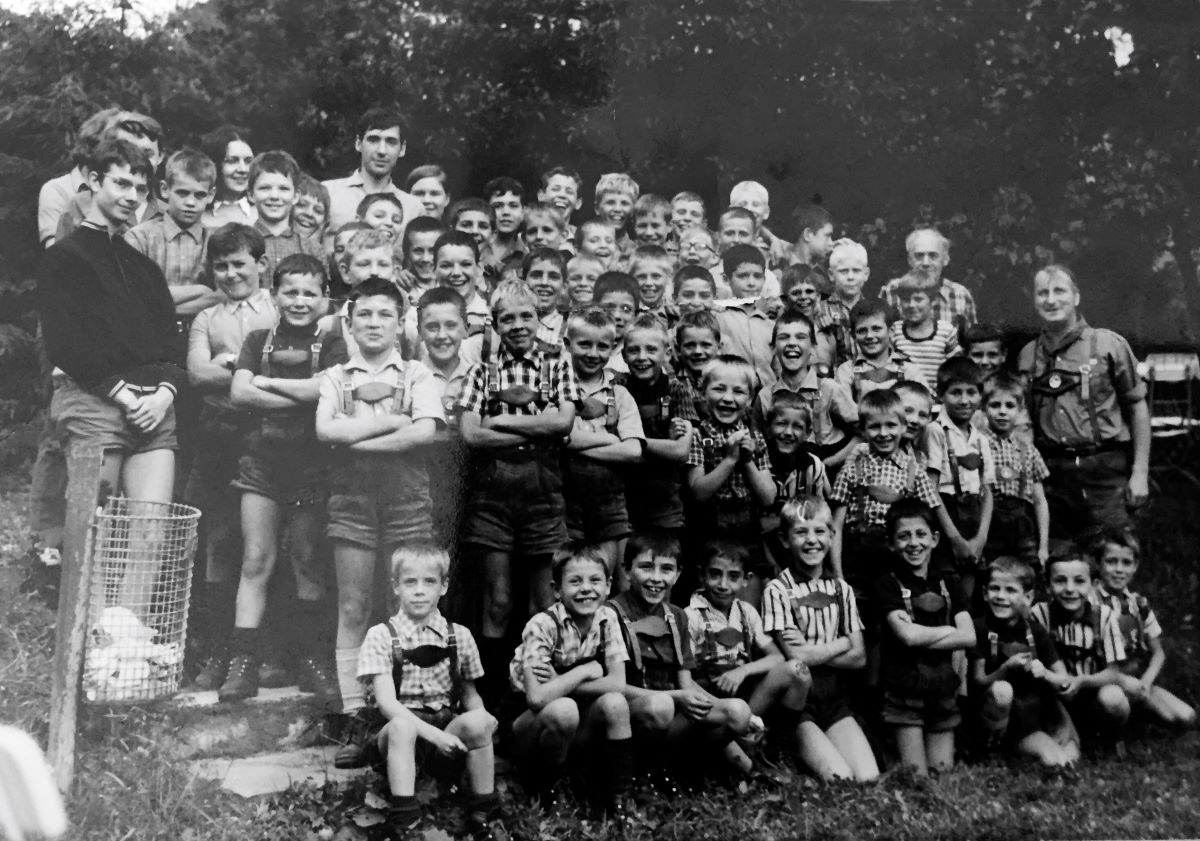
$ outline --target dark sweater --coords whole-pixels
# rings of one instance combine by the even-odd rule
[[[163,273],[155,263],[132,248],[122,237],[111,238],[107,232],[85,224],[47,250],[37,270],[37,301],[48,358],[84,388],[99,396],[110,397],[126,384],[147,387],[165,385],[177,391],[186,380],[186,373],[174,363],[175,325],[174,307]]]

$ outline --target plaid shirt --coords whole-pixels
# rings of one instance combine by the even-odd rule
[[[764,630],[762,619],[756,609],[749,603],[740,599],[733,599],[728,616],[712,605],[701,590],[693,594],[685,611],[691,645],[698,666],[732,667],[752,662],[755,649],[761,651],[773,642]],[[727,627],[743,633],[744,639],[733,646],[726,646],[717,641],[716,634]]]
[[[994,495],[1016,497],[1033,504],[1032,484],[1043,482],[1050,474],[1041,455],[1030,442],[1021,440],[1013,435],[1001,436],[989,430],[983,434],[990,446],[995,466],[995,477],[992,487]]]
[[[673,407],[676,393],[678,396],[678,417],[688,421],[695,425],[699,423],[705,404],[702,391],[699,386],[698,380],[694,380],[687,371],[682,371],[671,379],[673,387],[672,393]]]
[[[1069,674],[1076,676],[1092,674],[1125,660],[1127,656],[1119,626],[1117,614],[1108,607],[1097,604],[1085,604],[1083,615],[1078,618],[1069,617],[1056,603],[1040,602],[1031,608],[1029,617],[1051,633],[1060,656]],[[1096,636],[1096,627],[1100,628],[1100,640]]]
[[[259,219],[253,226],[263,236],[265,244],[265,255],[267,259],[267,265],[260,278],[260,285],[267,289],[272,287],[275,268],[284,257],[297,253],[308,254],[325,263],[324,252],[320,242],[316,239],[304,236],[290,227],[278,234],[271,234]]]
[[[509,668],[510,687],[523,695],[525,688],[524,678],[526,667],[549,665],[556,670],[572,668],[581,661],[595,656],[600,646],[602,625],[604,630],[605,668],[606,674],[630,658],[624,643],[618,616],[610,606],[602,605],[594,615],[586,636],[581,636],[577,624],[572,620],[561,602],[555,602],[547,609],[532,617],[523,630],[521,644],[516,650]]]
[[[830,497],[830,503],[848,506],[845,522],[847,531],[860,532],[874,527],[883,528],[891,503],[878,501],[865,492],[869,486],[885,487],[907,497],[914,497],[935,509],[941,506],[941,500],[914,456],[899,449],[888,456],[881,456],[871,451],[855,453],[839,472]]]
[[[429,667],[422,668],[406,660],[403,664],[401,682],[395,687],[397,698],[405,707],[439,709],[448,707],[454,682],[450,670],[450,657]],[[391,633],[387,624],[378,624],[369,628],[359,654],[356,676],[370,686],[375,675],[392,675],[394,664]],[[419,625],[400,612],[388,621],[399,636],[401,648],[408,650],[425,645],[444,647],[448,645],[450,624],[436,609]],[[455,624],[453,628],[456,642],[459,673],[463,680],[476,680],[484,674],[476,642],[465,627]]]
[[[542,380],[544,353],[534,348],[522,357],[513,357],[505,346],[500,346],[494,362],[484,361],[475,364],[467,374],[459,404],[462,412],[472,412],[484,417],[500,415],[536,415],[547,405],[561,407],[579,401],[582,397],[570,360],[562,355],[550,355],[548,364],[549,380],[547,387],[550,399],[543,403]],[[538,393],[533,403],[523,406],[513,406],[492,397],[488,389],[494,386],[501,391],[516,386],[526,386]],[[498,376],[498,384],[489,381],[494,374]]]
[[[850,319],[850,309],[838,299],[832,297],[819,301],[816,305],[813,320],[815,330],[829,337],[833,348],[833,358],[829,365],[834,369],[844,362],[853,358],[858,352]]]
[[[183,228],[168,214],[136,225],[124,235],[132,247],[155,262],[162,270],[169,287],[201,284],[212,286],[211,280],[206,277],[205,260],[209,231],[199,220],[189,228]]]
[[[725,444],[732,435],[749,428],[741,421],[732,427],[724,428],[712,421],[706,419],[699,422],[697,433],[693,436],[687,461],[688,467],[700,467],[707,475],[725,458]],[[714,498],[722,500],[752,500],[750,488],[739,466],[717,491]],[[752,461],[756,467],[770,475],[771,469],[770,457],[764,437],[757,430],[750,430],[750,437],[753,447]]]
[[[943,278],[937,296],[933,302],[933,318],[950,322],[960,329],[971,326],[978,320],[975,303],[969,290],[962,284]],[[902,278],[890,280],[881,290],[880,297],[885,298],[891,309],[899,311],[899,298],[896,291]]]
[[[802,633],[806,645],[818,645],[830,643],[841,637],[864,630],[864,624],[859,615],[853,590],[844,580],[823,576],[815,580],[798,580],[791,570],[784,570],[779,576],[767,583],[763,594],[764,614],[763,619],[765,631],[771,632],[795,629]],[[834,600],[824,606],[800,603],[818,593]]]

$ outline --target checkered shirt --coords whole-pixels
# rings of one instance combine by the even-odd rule
[[[695,425],[699,423],[701,416],[701,408],[705,405],[703,394],[697,382],[692,379],[687,372],[682,372],[672,378],[672,407],[678,405],[677,416]],[[678,395],[678,404],[676,404],[676,395]]]
[[[914,497],[935,509],[941,506],[941,499],[930,484],[926,474],[913,455],[900,450],[883,457],[869,450],[854,455],[838,473],[830,499],[830,503],[848,506],[845,522],[848,531],[863,531],[872,527],[884,527],[890,503],[876,501],[867,493],[858,493],[856,489],[874,485],[889,488],[906,497]]]
[[[490,364],[487,360],[474,364],[467,375],[459,402],[461,412],[472,412],[484,417],[500,415],[517,415],[532,416],[540,413],[543,407],[539,390],[545,353],[535,348],[522,357],[513,357],[503,345],[497,352],[495,368],[499,378],[498,388],[502,391],[513,386],[524,385],[539,393],[538,399],[526,406],[511,406],[500,400],[492,400],[489,391]],[[563,355],[552,356],[549,368],[550,405],[561,407],[579,401],[582,397],[570,360]]]
[[[853,590],[844,580],[824,576],[815,580],[800,580],[789,570],[784,570],[780,575],[766,584],[763,595],[764,612],[763,617],[764,628],[768,633],[792,629],[801,631],[806,645],[818,645],[830,643],[842,636],[863,631],[864,625],[859,615]],[[794,604],[792,599],[801,599],[813,593],[820,593],[833,597],[837,601],[822,608]]]
[[[161,268],[169,286],[182,286],[202,283],[211,287],[213,282],[206,277],[205,258],[209,232],[199,220],[189,228],[183,228],[169,215],[164,215],[135,226],[125,234],[125,238],[133,248],[149,258]]]
[[[402,668],[402,678],[396,689],[396,697],[405,707],[439,709],[449,706],[453,682],[450,670],[450,657],[425,669],[405,660]],[[386,624],[378,624],[369,629],[360,650],[356,675],[358,679],[370,685],[376,675],[393,674],[392,636]],[[447,647],[450,624],[436,609],[419,625],[400,612],[388,621],[398,633],[401,647],[408,650],[425,645]],[[484,674],[476,642],[465,627],[454,624],[460,677],[465,680],[476,680]]]
[[[693,436],[687,462],[690,467],[701,467],[707,475],[725,458],[725,442],[734,434],[748,428],[742,421],[733,426],[725,428],[708,419],[700,421],[696,434]],[[718,490],[714,498],[724,500],[752,500],[750,488],[742,471],[737,468]],[[753,462],[757,468],[770,474],[771,464],[765,438],[757,430],[750,430],[750,436],[753,446]]]
[[[524,677],[526,666],[550,665],[556,669],[572,667],[580,661],[594,656],[599,649],[602,625],[604,630],[606,673],[613,672],[612,666],[620,667],[629,657],[622,635],[619,617],[611,607],[603,605],[598,609],[585,636],[581,636],[577,625],[570,617],[561,602],[556,602],[547,609],[532,617],[523,629],[521,645],[516,649],[509,668],[510,687],[523,695],[525,688]]]
[[[1127,655],[1118,623],[1118,615],[1107,606],[1086,603],[1082,617],[1070,618],[1056,603],[1042,602],[1033,606],[1030,611],[1030,619],[1049,631],[1068,673],[1074,676],[1093,674],[1126,659]],[[1099,610],[1099,623],[1101,638],[1097,645],[1093,612]]]
[[[297,253],[304,253],[316,258],[324,263],[325,259],[322,245],[317,239],[304,236],[294,229],[290,227],[279,234],[271,234],[260,220],[253,225],[264,238],[267,265],[260,278],[260,285],[266,288],[272,288],[274,272],[279,263],[284,257]]]
[[[1031,442],[1018,439],[1015,435],[1001,436],[988,429],[984,435],[990,446],[995,466],[995,480],[992,486],[994,495],[1016,497],[1033,504],[1032,484],[1044,481],[1050,474],[1042,457]]]
[[[753,661],[754,648],[761,652],[772,640],[765,633],[762,619],[756,609],[749,603],[740,599],[733,599],[728,616],[712,605],[701,590],[693,594],[685,611],[691,645],[698,666],[733,667]],[[731,647],[722,645],[716,638],[716,634],[728,626],[741,633],[747,638]]]
[[[839,300],[828,298],[818,302],[815,308],[813,321],[816,332],[827,334],[834,343],[835,356],[830,365],[835,368],[843,362],[853,358],[858,352],[857,346],[854,340],[849,308]]]
[[[969,290],[962,284],[943,278],[937,297],[933,300],[933,318],[950,322],[958,327],[963,328],[973,325],[978,320],[975,302]],[[896,290],[902,279],[898,278],[890,281],[881,289],[880,296],[886,299],[889,306],[896,312],[899,308],[899,298]]]

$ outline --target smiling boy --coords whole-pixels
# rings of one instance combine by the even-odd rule
[[[303,253],[319,258],[324,258],[324,249],[319,241],[302,235],[291,226],[291,214],[297,198],[297,185],[302,173],[295,159],[288,152],[273,150],[257,155],[250,166],[248,196],[258,215],[255,227],[263,236],[266,247],[267,265],[264,275],[268,278],[273,277],[274,269],[283,258],[293,253]]]

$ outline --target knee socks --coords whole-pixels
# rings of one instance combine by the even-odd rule
[[[343,712],[349,714],[354,713],[365,706],[365,702],[362,685],[357,676],[357,669],[360,646],[350,648],[337,648],[336,653],[336,667],[338,683],[343,705]]]

